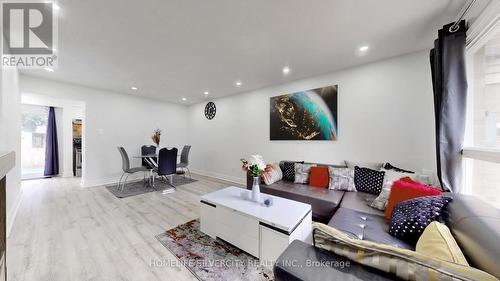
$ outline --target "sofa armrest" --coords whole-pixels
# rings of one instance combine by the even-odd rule
[[[350,260],[325,250],[318,248],[295,239],[280,256],[276,262],[274,269],[275,280],[280,281],[297,281],[301,280],[308,281],[341,280],[351,281],[366,280],[376,281],[389,280],[399,280],[385,273],[369,267],[365,267]]]

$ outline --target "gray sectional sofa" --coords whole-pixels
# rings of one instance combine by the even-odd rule
[[[367,201],[375,199],[375,195],[359,192],[344,192],[312,187],[285,181],[280,181],[270,185],[261,184],[261,192],[310,204],[312,206],[313,220],[324,223],[362,239],[387,244],[406,249],[414,249],[414,247],[388,234],[388,223],[384,217],[383,212],[368,206]],[[452,194],[453,200],[448,206],[447,223],[470,265],[489,273],[500,279],[500,269],[498,265],[500,258],[500,210],[493,207],[472,196]],[[386,274],[377,270],[362,266],[343,257],[296,240],[285,251],[279,258],[274,267],[275,278],[279,281],[316,280],[397,280],[397,278]],[[247,187],[251,190],[251,182],[247,182]],[[338,266],[350,262],[348,267]],[[310,266],[312,264],[320,266]]]

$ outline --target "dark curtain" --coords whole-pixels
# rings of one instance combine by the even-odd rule
[[[465,21],[462,20],[457,31],[451,32],[449,29],[452,24],[445,25],[442,29],[438,31],[438,38],[434,43],[434,49],[431,50],[430,56],[434,97],[436,140],[437,174],[442,187],[446,191],[458,190],[461,185],[462,164],[461,155],[465,131],[467,82],[466,75],[466,28]]]
[[[54,107],[50,107],[48,117],[46,137],[45,162],[44,176],[54,176],[59,174],[59,165],[57,133],[55,114]]]

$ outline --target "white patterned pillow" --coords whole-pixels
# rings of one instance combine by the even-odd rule
[[[388,182],[383,185],[383,186],[382,190],[377,198],[376,198],[370,203],[369,204],[370,207],[383,211],[385,211],[390,193],[392,186],[392,182]]]
[[[268,185],[269,185],[281,180],[283,178],[283,174],[279,164],[273,164],[272,166],[272,170],[268,172],[264,172],[262,176],[265,184]]]
[[[386,209],[387,203],[389,197],[393,182],[405,177],[409,177],[414,179],[415,175],[416,174],[394,171],[395,170],[380,169],[385,172],[384,179],[384,184],[380,193],[378,197],[373,200],[373,202],[369,203],[369,206],[383,211]]]
[[[311,168],[318,166],[315,164],[309,164],[295,163],[294,168],[295,166],[295,178],[294,183],[296,183],[307,184],[309,181],[309,173]]]
[[[336,190],[354,191],[355,192],[357,191],[355,187],[354,180],[354,169],[348,168],[342,168],[328,167],[329,173],[329,189]]]

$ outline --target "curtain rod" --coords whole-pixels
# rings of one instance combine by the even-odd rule
[[[469,3],[462,8],[460,15],[456,21],[454,23],[449,29],[450,32],[456,32],[459,28],[460,23],[461,21],[469,11],[473,5],[474,5],[477,0],[471,0]]]

